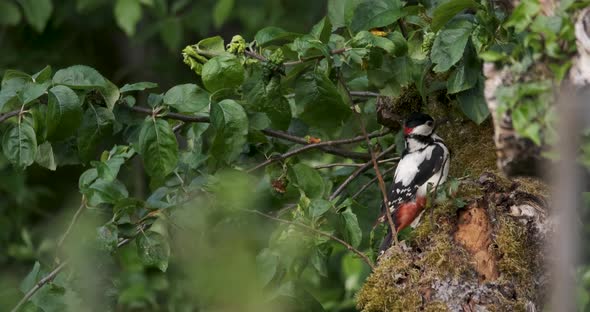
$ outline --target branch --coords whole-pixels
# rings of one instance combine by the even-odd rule
[[[297,226],[301,228],[306,230],[311,231],[317,234],[331,239],[337,242],[345,247],[350,251],[358,255],[374,272],[375,266],[367,256],[357,249],[348,243],[341,239],[330,234],[316,229],[307,225],[298,222],[292,221],[287,220],[275,217],[257,210],[244,210],[248,212],[254,213],[269,219],[285,224]]]
[[[330,201],[334,199],[341,194],[348,184],[349,184],[360,175],[369,169],[372,165],[372,159],[360,167],[354,172],[341,184],[338,187],[331,195],[329,198]],[[385,156],[391,152],[395,149],[395,145],[392,145],[375,157],[379,159]]]
[[[19,109],[17,110],[11,111],[0,115],[0,123],[3,122],[8,119],[15,116],[19,115],[21,112],[21,110]]]
[[[366,138],[363,136],[359,136],[353,138],[337,140],[329,141],[305,145],[301,147],[290,151],[284,154],[274,157],[268,159],[262,163],[248,170],[248,172],[252,172],[258,169],[266,166],[276,161],[283,160],[301,153],[308,150],[328,146],[347,144],[350,144],[362,141]],[[383,136],[389,133],[389,131],[383,132],[373,133],[369,136],[373,137],[371,138]],[[306,143],[308,141],[304,140]]]
[[[327,164],[314,166],[315,169],[325,169],[337,167],[361,167],[365,164],[359,163],[333,163],[331,164]],[[378,161],[379,164],[389,163],[390,162],[399,160],[398,156],[397,158],[392,158],[381,160]]]
[[[207,116],[194,116],[186,115],[178,113],[169,112],[162,116],[165,118],[177,120],[185,122],[198,123],[209,123],[211,119]],[[154,111],[150,108],[138,106],[131,106],[133,107],[125,106],[136,112],[142,113],[148,115],[152,115]]]
[[[356,159],[360,159],[364,160],[369,159],[369,154],[353,152],[343,149],[328,146],[320,147],[320,149],[328,153],[346,158]],[[189,123],[209,123],[210,121],[209,116],[193,116],[169,112],[162,116],[164,118],[177,120]],[[280,138],[289,141],[301,144],[307,144],[306,140],[302,138],[290,135],[284,132],[270,129],[264,129],[260,131],[268,136]],[[153,110],[149,108],[139,106],[127,107],[127,108],[136,112],[152,116]]]
[[[376,175],[376,177],[372,179],[364,185],[353,195],[349,198],[353,199],[360,195],[363,192],[372,184],[379,179],[378,178]],[[385,175],[395,170],[396,168],[397,167],[393,167],[388,169],[382,174]]]
[[[35,293],[46,284],[50,282],[61,272],[68,262],[64,261],[51,272],[34,285],[17,304],[10,312],[17,312]]]
[[[326,55],[316,55],[318,56],[314,56],[305,58],[301,58],[300,60],[296,61],[292,61],[283,63],[284,66],[293,66],[301,64],[308,61],[315,60],[320,60],[326,57],[324,56]],[[330,51],[330,55],[333,55],[342,54],[350,49],[348,48],[340,48],[342,49],[337,49]]]
[[[351,91],[349,92],[351,96],[360,97],[379,97],[380,95],[379,93],[368,91]]]
[[[396,244],[397,244],[397,233],[396,228],[389,211],[389,201],[386,186],[380,171],[378,163],[373,151],[371,145],[366,129],[365,125],[360,113],[355,109],[353,110],[360,124],[363,133],[365,137],[369,152],[371,156],[371,160],[378,180],[383,199],[383,204],[385,208],[387,218],[392,235]],[[340,76],[339,79],[342,85],[346,91],[351,102],[353,104],[353,99],[348,88],[343,80],[342,76]]]
[[[40,289],[45,285],[51,282],[65,267],[70,261],[66,260],[60,264],[55,268],[48,274],[43,278],[36,283],[25,295],[17,304],[10,312],[16,312]],[[131,238],[122,239],[117,245],[117,248],[120,248],[129,243],[133,239]],[[146,225],[141,225],[139,227],[141,231]]]
[[[265,62],[269,60],[265,57],[259,54],[252,50],[245,50],[244,53],[248,56],[256,59],[260,61]]]
[[[60,239],[57,245],[57,249],[59,249],[62,245],[74,226],[75,224],[79,218],[83,210],[86,206],[86,199],[84,195],[83,194],[81,201],[81,203],[79,207],[73,216],[68,227]]]

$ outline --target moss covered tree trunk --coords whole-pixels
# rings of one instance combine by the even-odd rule
[[[543,248],[550,229],[547,217],[546,188],[542,182],[531,178],[507,179],[502,177],[496,166],[492,124],[476,127],[472,123],[451,117],[448,122],[440,127],[439,132],[452,150],[451,176],[460,178],[460,186],[451,199],[447,199],[435,205],[433,224],[425,217],[407,239],[387,251],[380,257],[377,269],[369,278],[357,298],[358,308],[363,311],[533,311],[542,307],[547,278],[544,266],[545,260]],[[426,107],[432,115],[438,114],[430,107]]]

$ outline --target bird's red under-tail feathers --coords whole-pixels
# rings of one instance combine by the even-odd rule
[[[425,207],[426,203],[426,197],[417,197],[415,202],[410,202],[401,204],[393,213],[393,220],[396,227],[396,231],[398,232],[411,224],[419,215]]]

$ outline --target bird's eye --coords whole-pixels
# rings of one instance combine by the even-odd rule
[[[427,121],[427,123],[426,124],[430,127],[434,126],[433,125],[433,121]]]

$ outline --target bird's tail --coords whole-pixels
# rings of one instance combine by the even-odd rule
[[[388,227],[387,232],[387,233],[380,246],[379,251],[379,255],[380,255],[387,250],[391,246],[393,238],[392,231],[390,227]]]

